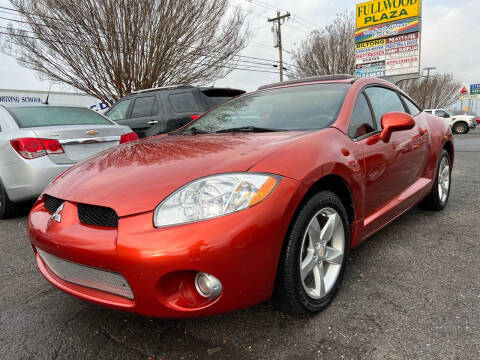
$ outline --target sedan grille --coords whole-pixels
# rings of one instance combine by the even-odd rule
[[[55,213],[60,206],[60,205],[65,201],[51,196],[50,195],[46,195],[44,203],[44,205],[48,212],[51,214]]]
[[[121,296],[132,300],[134,299],[134,295],[126,279],[121,274],[82,265],[58,258],[38,248],[36,250],[47,267],[52,272],[61,279],[68,282],[82,286],[99,290]]]
[[[107,227],[118,227],[118,215],[112,208],[91,205],[83,204],[77,204],[78,212],[79,221],[85,224],[92,225]]]

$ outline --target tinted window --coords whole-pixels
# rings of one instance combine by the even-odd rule
[[[127,115],[128,108],[132,100],[130,98],[129,100],[125,100],[118,103],[105,115],[110,119],[115,121],[117,120],[121,120],[126,119]]]
[[[435,114],[438,117],[448,118],[451,116],[448,113],[442,110],[437,110],[436,109]]]
[[[213,107],[230,99],[237,96],[241,95],[245,92],[243,91],[231,89],[209,89],[205,90],[202,90],[202,94],[204,95],[209,107]]]
[[[182,93],[178,93],[169,95],[169,101],[173,108],[176,113],[182,113],[195,112],[199,110],[194,94],[191,92],[184,92]]]
[[[261,91],[245,95],[231,100],[219,106],[192,123],[187,129],[194,127],[199,131],[212,132],[241,127],[257,127],[284,130],[305,130],[325,128],[333,123],[337,117],[350,85],[342,83],[331,83],[329,84],[320,84],[299,86]]]
[[[375,129],[374,123],[370,109],[366,99],[363,93],[359,95],[357,100],[350,120],[350,124],[348,134],[351,138],[355,138],[360,137],[374,131]]]
[[[132,110],[132,114],[131,117],[133,118],[146,117],[154,115],[154,111],[153,113],[155,102],[155,96],[150,96],[148,97],[141,97],[136,99]]]
[[[94,111],[84,108],[47,106],[44,107],[38,106],[36,107],[20,107],[10,108],[10,111],[13,113],[21,128],[30,127],[66,125],[101,124],[108,125],[112,125],[112,123]]]
[[[431,114],[432,114],[432,110],[424,110],[424,112]]]
[[[377,128],[381,129],[381,119],[384,114],[390,112],[405,112],[405,109],[400,99],[395,91],[390,90],[386,88],[378,87],[370,87],[364,90],[369,99],[372,106],[375,118],[377,124]]]
[[[414,116],[418,115],[421,111],[414,103],[407,98],[402,95],[403,100],[404,100],[411,115]]]

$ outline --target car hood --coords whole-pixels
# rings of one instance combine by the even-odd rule
[[[160,202],[178,188],[200,177],[221,173],[246,171],[262,159],[310,132],[286,132],[256,133],[162,136],[145,139],[138,142],[121,145],[77,164],[54,181],[44,193],[68,201],[108,207],[115,209],[119,216],[124,216],[153,210]]]

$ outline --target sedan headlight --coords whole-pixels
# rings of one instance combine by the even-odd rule
[[[252,207],[267,198],[274,190],[282,178],[274,175],[245,173],[232,173],[228,174],[216,175],[196,180],[177,190],[156,207],[154,215],[154,225],[157,227],[194,222],[221,216]]]

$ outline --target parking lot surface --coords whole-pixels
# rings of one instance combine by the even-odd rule
[[[70,296],[53,287],[38,273],[26,232],[26,216],[0,221],[0,359],[286,359],[480,359],[480,128],[468,134],[455,137],[457,147],[450,201],[445,211],[438,213],[424,211],[414,208],[350,253],[350,259],[343,287],[334,301],[325,311],[311,318],[295,318],[276,310],[274,302],[270,301],[238,312],[206,318],[183,320],[151,319],[98,307]]]

